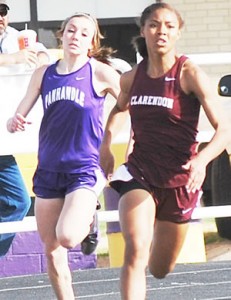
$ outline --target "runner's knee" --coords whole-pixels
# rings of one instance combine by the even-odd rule
[[[149,264],[149,270],[152,275],[156,278],[158,279],[162,279],[166,277],[170,272],[172,272],[175,266],[175,264],[167,264],[161,263],[163,264]]]
[[[145,264],[147,265],[148,260],[149,252],[147,248],[147,243],[144,243],[143,239],[142,238],[135,240],[129,239],[126,241],[125,252],[125,261],[129,263],[130,264],[136,264],[139,260],[139,263]]]

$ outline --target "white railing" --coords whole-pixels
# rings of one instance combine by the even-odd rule
[[[16,232],[14,233],[23,232],[37,231],[37,227],[36,220],[34,216],[27,216],[29,217],[25,217],[22,221],[16,221],[6,222],[0,223],[0,234],[9,233]],[[207,218],[212,218],[231,217],[231,205],[227,205],[223,206],[219,206],[201,207],[197,207],[194,211],[192,216],[192,220],[197,220]],[[99,211],[98,214],[98,220],[101,222],[117,222],[119,221],[119,217],[118,210],[112,210],[110,211]]]
[[[188,57],[197,64],[202,65],[212,65],[227,64],[231,64],[231,53],[229,52],[221,52],[217,53],[207,53],[191,54],[187,54]],[[137,52],[137,62],[141,61],[142,59],[142,58]]]

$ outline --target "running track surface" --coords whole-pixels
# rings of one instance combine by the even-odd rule
[[[173,272],[164,279],[160,280],[154,279],[151,275],[147,273],[147,300],[206,300],[231,299],[231,261],[224,261],[220,262],[210,262],[194,264],[178,264]],[[119,287],[119,280],[120,268],[110,268],[106,269],[100,268],[73,272],[73,286],[75,291],[76,299],[97,300],[120,300]],[[38,275],[13,277],[5,278],[0,278],[0,300],[56,300],[48,279],[47,274]]]

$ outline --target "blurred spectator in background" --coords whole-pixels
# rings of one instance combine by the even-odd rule
[[[31,200],[29,196],[21,174],[15,159],[13,155],[10,153],[7,155],[0,155],[0,222],[13,221],[17,221],[22,220],[29,210],[31,204]],[[38,66],[49,61],[49,57],[46,48],[40,43],[36,43],[35,49],[26,49],[20,50],[18,43],[18,33],[20,32],[8,25],[9,21],[8,17],[9,7],[6,1],[1,0],[0,3],[0,66],[8,66],[18,64],[26,64],[30,66]],[[15,235],[13,232],[9,234],[0,234],[0,256],[5,255],[9,249],[10,246]],[[7,106],[7,98],[5,100]]]

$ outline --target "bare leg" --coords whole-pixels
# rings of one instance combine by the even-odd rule
[[[123,300],[144,300],[146,293],[146,268],[148,263],[149,253],[152,238],[155,212],[155,203],[149,193],[143,190],[134,190],[125,194],[120,200],[119,207],[121,227],[125,242],[125,251],[124,264],[121,273],[121,295]]]
[[[188,228],[188,223],[180,224],[174,223],[166,221],[162,221],[156,220],[154,235],[153,242],[151,249],[149,263],[149,268],[151,273],[157,278],[163,278],[170,272],[174,269],[176,262],[178,256],[182,247],[183,243],[185,239]]]
[[[70,271],[68,267],[67,256],[67,250],[60,245],[56,238],[56,234],[55,230],[58,219],[63,206],[63,199],[46,199],[36,198],[35,207],[35,212],[38,228],[39,233],[42,240],[45,246],[45,252],[47,259],[47,269],[50,280],[58,300],[70,299],[70,300],[74,299],[74,295],[71,283],[71,276]]]
[[[49,277],[58,300],[74,300],[74,294],[72,286],[72,276],[68,264],[67,249],[74,247],[82,241],[89,231],[90,225],[92,221],[95,210],[97,198],[93,192],[85,189],[80,190],[77,190],[67,195],[65,200],[63,199],[45,199],[37,198],[35,208],[38,229],[42,240],[45,245],[45,251],[47,259],[47,265]]]
[[[87,189],[79,189],[71,193],[66,196],[63,208],[60,215],[56,228],[56,232],[57,238],[60,244],[64,247],[68,249],[72,248],[81,243],[84,238],[86,237],[89,232],[91,223],[92,223],[96,208],[97,200],[95,193]]]
[[[49,248],[46,252],[47,260],[47,264],[48,274],[54,290],[57,297],[57,299],[62,300],[75,299],[74,294],[74,292],[72,286],[72,278],[70,270],[68,265],[67,250],[61,246],[58,247],[52,251],[51,252]]]

